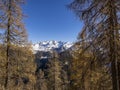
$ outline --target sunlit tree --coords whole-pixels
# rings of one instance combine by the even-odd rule
[[[119,16],[120,8],[120,1],[116,0],[96,0],[74,0],[69,6],[84,23],[84,26],[81,32],[78,37],[79,41],[86,43],[86,42],[88,43],[84,48],[84,50],[88,50],[88,48],[91,48],[91,50],[95,50],[94,51],[97,55],[97,62],[99,59],[101,63],[102,61],[103,66],[101,67],[106,66],[111,68],[109,69],[112,75],[110,76],[112,76],[113,90],[119,90],[119,77],[118,79],[119,72],[118,63],[120,62],[119,51],[120,47],[119,34],[120,25],[119,21],[120,15]]]
[[[4,68],[5,73],[4,74],[4,87],[7,89],[14,89],[14,85],[19,89],[24,88],[24,85],[28,82],[34,81],[35,80],[33,76],[34,76],[34,67],[35,68],[33,60],[34,58],[31,49],[31,45],[28,43],[26,30],[24,24],[22,20],[24,15],[23,16],[21,5],[24,4],[24,0],[0,0],[0,27],[2,31],[2,45],[5,45],[1,47],[5,50],[3,50],[5,53],[5,55],[2,55],[2,57],[4,60],[4,62],[0,63],[4,65],[5,66],[0,69]],[[32,69],[33,71],[31,71]]]

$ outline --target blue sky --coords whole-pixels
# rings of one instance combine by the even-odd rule
[[[34,42],[50,40],[65,41],[70,41],[72,42],[76,40],[76,38],[82,27],[82,24],[72,11],[67,8],[66,5],[70,3],[73,0],[26,0],[26,3],[23,9],[24,12],[28,17],[24,19],[24,22],[26,26],[27,32],[28,30],[29,40],[33,42]]]

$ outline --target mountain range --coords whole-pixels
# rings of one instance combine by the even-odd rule
[[[54,50],[58,52],[62,52],[69,49],[73,46],[73,43],[69,42],[57,41],[51,40],[53,41],[43,41],[36,43],[32,45],[34,53],[36,53],[38,51],[42,51],[46,52]]]

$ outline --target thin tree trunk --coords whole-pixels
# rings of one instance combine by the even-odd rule
[[[9,61],[10,63],[9,59],[9,55],[10,43],[10,39],[9,34],[10,36],[10,29],[9,31],[10,25],[8,25],[7,40],[7,45],[6,56],[7,54],[6,59],[6,76],[5,83],[5,87],[7,87],[8,82],[9,70],[8,71],[9,67]]]
[[[5,84],[4,85],[6,89],[7,90],[8,86],[9,76],[9,70],[10,66],[9,68],[10,56],[10,51],[9,53],[10,49],[10,22],[11,20],[10,19],[11,12],[10,12],[11,6],[10,3],[11,5],[11,0],[9,0],[9,5],[8,9],[8,13],[9,11],[10,13],[9,12],[8,15],[9,18],[8,19],[7,32],[7,45],[6,49],[7,47],[6,52],[6,73]]]
[[[117,21],[116,16],[117,18],[115,10],[114,3],[112,0],[110,0],[110,4],[109,2],[110,6],[109,9],[110,7],[110,19],[109,17],[110,23],[109,21],[110,25],[110,32],[109,30],[110,39],[109,44],[110,42],[110,56],[111,66],[112,76],[113,90],[119,90],[118,74],[117,63],[118,59],[117,54],[117,50],[118,46],[116,42],[116,39],[118,39],[118,32],[116,28],[117,26]]]

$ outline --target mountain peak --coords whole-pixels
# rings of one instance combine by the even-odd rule
[[[44,52],[55,50],[59,52],[65,51],[66,50],[72,47],[73,43],[69,42],[56,41],[52,40],[50,41],[42,41],[32,45],[34,52],[41,51],[46,51]]]

